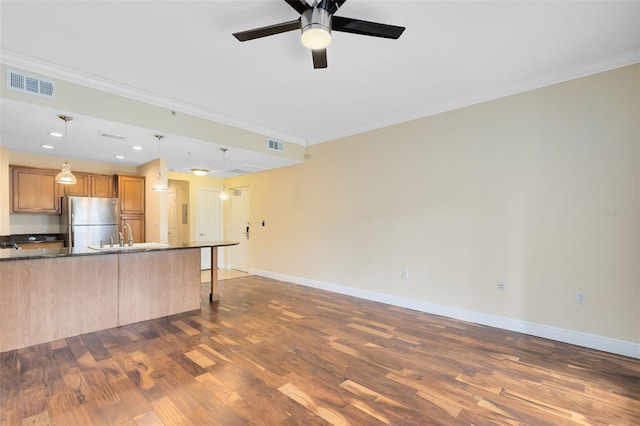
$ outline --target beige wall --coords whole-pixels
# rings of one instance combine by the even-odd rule
[[[9,192],[10,188],[9,169],[9,151],[4,147],[2,147],[0,142],[0,235],[10,235],[10,222],[9,218],[10,204],[10,197]]]
[[[142,165],[136,169],[137,176],[145,176],[145,240],[149,242],[157,242],[168,243],[168,234],[167,219],[168,215],[167,204],[167,191],[153,191],[152,188],[157,180],[158,171],[160,170],[163,183],[166,189],[168,187],[167,170],[167,160],[164,158],[159,158]]]
[[[180,179],[171,179],[168,183],[169,186],[168,193],[173,192],[176,194],[177,208],[178,209],[177,216],[177,234],[178,232],[177,243],[181,245],[189,242],[190,238],[190,225],[192,221],[191,216],[191,209],[189,205],[190,193],[190,183],[188,180]],[[183,223],[182,218],[182,206],[187,205],[187,218],[186,223]]]
[[[640,65],[616,70],[311,147],[311,157],[305,164],[228,180],[228,186],[251,186],[251,222],[250,265],[252,269],[377,293],[630,342],[640,343],[640,178],[639,97]],[[576,304],[576,292],[586,292],[587,304]],[[506,292],[496,292],[496,281],[506,282]],[[409,271],[409,279],[402,279],[402,270]]]

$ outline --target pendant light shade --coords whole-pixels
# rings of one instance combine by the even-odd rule
[[[55,178],[55,182],[59,184],[67,184],[69,185],[78,183],[75,177],[71,172],[70,164],[65,160],[62,167],[61,172],[57,174]]]
[[[218,198],[223,201],[228,200],[230,197],[229,193],[225,190],[224,175],[222,178],[223,187],[221,192],[219,193]],[[223,158],[223,162],[222,173],[224,173],[226,169],[225,168],[225,155],[228,149],[226,148],[221,148]]]
[[[153,136],[158,139],[158,149],[159,153],[158,158],[158,171],[156,181],[152,187],[152,191],[159,192],[164,192],[168,190],[164,182],[160,169],[161,147],[161,140],[165,136],[157,134]]]
[[[61,172],[57,174],[55,178],[55,182],[59,184],[71,185],[78,183],[75,177],[71,171],[70,164],[65,160],[62,166]],[[65,129],[64,133],[65,143],[67,140],[67,122],[73,120],[73,117],[65,115],[59,115],[57,116],[65,122]]]

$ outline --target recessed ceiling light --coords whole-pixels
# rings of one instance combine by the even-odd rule
[[[140,146],[132,146],[131,148],[134,150],[140,151],[141,149],[142,151],[142,147]]]
[[[56,132],[48,132],[48,133],[50,136],[60,138],[64,136],[62,133]]]
[[[45,144],[40,144],[41,148],[46,149],[54,149],[54,146]]]
[[[119,159],[125,159],[125,157],[121,155],[115,155],[114,158]]]

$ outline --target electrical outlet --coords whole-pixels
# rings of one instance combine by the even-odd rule
[[[402,279],[406,279],[405,280],[409,278],[409,274],[407,270],[403,270],[402,273]]]
[[[496,286],[497,291],[501,291],[499,292],[505,291],[505,282],[503,281],[497,281],[497,288]]]
[[[585,304],[586,302],[586,294],[583,292],[577,292],[576,297],[576,303],[579,304]]]

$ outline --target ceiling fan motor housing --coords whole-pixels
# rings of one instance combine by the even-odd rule
[[[327,47],[331,39],[330,35],[331,29],[331,16],[327,10],[317,7],[306,9],[301,15],[301,27],[302,33],[301,40],[304,45],[312,49],[323,49]]]

